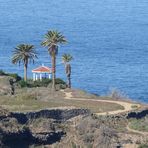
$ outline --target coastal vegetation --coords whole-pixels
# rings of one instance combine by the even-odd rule
[[[117,146],[124,145],[126,141],[130,143],[134,140],[141,146],[145,146],[146,140],[140,141],[137,137],[132,135],[133,140],[127,129],[128,122],[132,122],[127,120],[125,115],[120,114],[116,115],[109,115],[109,112],[113,112],[119,110],[124,112],[125,107],[115,102],[106,102],[109,98],[107,97],[97,96],[84,91],[73,89],[66,89],[62,90],[61,88],[57,90],[53,97],[52,88],[52,80],[44,79],[41,81],[33,81],[28,79],[27,83],[24,80],[14,81],[15,91],[14,96],[7,93],[0,96],[0,106],[8,110],[13,113],[5,113],[7,114],[6,118],[4,115],[0,115],[1,120],[0,125],[0,132],[4,133],[0,138],[0,144],[9,144],[10,148],[15,140],[17,145],[18,136],[22,142],[25,141],[30,141],[28,145],[35,144],[33,147],[37,147],[35,142],[32,140],[35,138],[41,142],[37,145],[39,146],[44,147],[53,145],[54,146],[61,147],[65,146],[65,141],[67,146],[66,148],[76,147],[80,147],[87,146],[85,147],[103,148],[101,147],[107,148],[111,145],[113,147]],[[64,122],[60,120],[56,121],[49,117],[49,115],[45,112],[52,112],[49,114],[56,118],[63,116],[65,117],[69,117],[69,115],[73,115],[78,116],[77,112],[72,112],[70,111],[74,109],[80,109],[82,112],[88,109],[91,115],[79,116],[75,118],[68,121],[64,119]],[[6,92],[6,86],[12,85],[8,81],[13,77],[5,75],[5,72],[1,71],[2,75],[0,77],[0,91],[2,86]],[[66,98],[66,93],[68,93],[70,92],[75,99],[71,98]],[[58,84],[66,84],[62,79],[56,79]],[[56,137],[62,136],[61,133],[66,134],[59,142]],[[33,118],[28,120],[30,122],[20,123],[26,120],[25,116]],[[98,116],[98,113],[105,113],[105,115]],[[26,137],[30,136],[28,140],[24,139],[24,135]],[[27,86],[23,86],[19,83],[27,84]],[[51,138],[53,138],[54,143],[51,143]],[[65,112],[60,115],[58,114],[62,111]],[[14,138],[13,134],[16,134],[16,139]],[[17,119],[15,117],[20,118],[20,121]],[[54,133],[55,137],[51,137]],[[39,115],[38,112],[43,112]],[[1,82],[5,80],[5,83]],[[105,100],[100,102],[99,100]],[[29,113],[32,116],[28,116]],[[14,118],[12,115],[16,115]],[[66,113],[70,112],[70,114]]]
[[[142,144],[137,148],[148,148],[148,144]]]
[[[49,55],[51,56],[52,70],[52,79],[42,78],[44,79],[36,80],[28,79],[27,72],[29,62],[34,62],[37,57],[37,54],[33,45],[23,44],[18,45],[13,52],[12,63],[15,64],[23,64],[24,68],[24,80],[17,74],[12,74],[0,71],[0,119],[2,119],[0,123],[0,146],[5,143],[10,144],[9,140],[13,143],[15,138],[16,142],[19,137],[22,142],[27,139],[28,145],[34,144],[38,143],[41,147],[47,144],[47,146],[51,145],[62,148],[66,144],[68,148],[72,147],[74,148],[86,146],[88,148],[111,148],[125,146],[125,140],[128,144],[133,142],[139,145],[140,148],[146,148],[148,139],[142,135],[144,132],[148,132],[148,121],[147,116],[137,120],[136,118],[132,119],[128,118],[129,112],[135,112],[142,106],[136,103],[123,102],[127,97],[121,92],[116,89],[112,90],[108,96],[101,96],[93,94],[80,90],[71,88],[71,65],[70,63],[73,59],[72,55],[66,53],[62,55],[62,61],[65,67],[65,72],[67,79],[67,83],[61,79],[56,77],[56,61],[59,45],[67,42],[65,37],[59,32],[54,30],[52,31],[48,31],[41,45],[48,48]],[[139,137],[136,137],[137,131],[142,131],[141,139],[139,142]],[[71,117],[77,117],[70,120],[65,119]],[[84,115],[79,116],[78,110]],[[131,140],[131,132],[133,132],[132,138]],[[4,115],[5,111],[7,115]],[[36,148],[36,145],[32,146]],[[129,129],[134,129],[133,131]],[[83,113],[87,112],[87,114]]]
[[[18,81],[22,80],[21,76],[17,75],[19,74],[13,73],[7,73],[2,70],[0,70],[0,76],[9,76],[13,78],[17,81]]]
[[[130,124],[129,122],[129,127],[132,129],[145,132],[148,132],[148,116],[145,117],[141,119],[135,119],[131,120]]]
[[[38,89],[32,89],[29,91],[25,90],[21,91],[21,94],[17,94],[15,97],[11,98],[7,96],[4,96],[0,98],[0,105],[10,110],[11,111],[16,111],[20,112],[33,111],[44,109],[56,108],[61,107],[61,108],[64,107],[71,108],[71,107],[75,108],[90,109],[93,113],[98,112],[105,112],[117,110],[122,109],[120,110],[124,109],[123,107],[117,104],[113,103],[98,102],[87,100],[89,101],[84,100],[86,101],[80,100],[82,101],[76,100],[65,100],[64,98],[64,94],[59,92],[60,93],[56,94],[55,98],[50,97],[52,96],[52,94],[48,92],[50,91],[47,89],[42,88]],[[41,91],[43,91],[44,94],[43,95]],[[44,97],[44,99],[41,98]],[[30,92],[31,91],[33,92]],[[50,95],[47,95],[48,94]]]
[[[24,80],[26,83],[27,79],[27,72],[28,64],[29,62],[33,62],[34,64],[34,60],[37,58],[37,54],[35,50],[33,45],[25,44],[21,44],[17,46],[13,52],[12,63],[15,64],[19,63],[20,66],[20,63],[23,63],[24,67]]]
[[[62,80],[58,78],[56,80],[56,87],[58,91],[57,90],[53,97],[52,90],[52,81],[48,79],[43,79],[43,81],[37,81],[33,82],[31,79],[26,82],[23,80],[18,81],[14,81],[13,87],[15,87],[15,91],[14,95],[10,96],[11,92],[11,85],[9,81],[12,78],[8,76],[3,76],[0,80],[0,95],[1,93],[0,102],[1,106],[5,107],[11,111],[24,111],[33,110],[31,111],[44,109],[46,108],[67,107],[71,108],[72,107],[89,109],[93,112],[106,112],[120,109],[124,109],[125,108],[115,103],[110,103],[93,101],[89,100],[90,99],[95,98],[102,99],[102,97],[98,97],[94,95],[89,94],[83,91],[72,89],[73,95],[76,96],[76,94],[81,97],[84,98],[88,98],[88,100],[82,101],[84,100],[71,100],[65,99],[65,93],[64,91],[70,91],[67,89],[63,91],[59,91],[64,88],[66,88],[66,83]],[[1,91],[1,88],[5,88],[3,89]]]
[[[56,57],[58,53],[59,47],[60,44],[64,44],[67,43],[65,36],[61,35],[63,34],[55,30],[49,30],[45,35],[45,37],[41,44],[42,46],[47,47],[49,54],[51,57],[52,69],[51,67],[52,76],[52,80],[44,78],[43,77],[42,81],[38,80],[34,81],[32,79],[28,79],[27,75],[28,65],[31,61],[32,62],[34,63],[37,58],[37,53],[35,49],[34,45],[25,44],[21,44],[16,47],[13,52],[12,59],[13,60],[11,60],[13,64],[19,64],[19,67],[22,63],[24,67],[24,80],[16,74],[10,74],[6,73],[1,70],[0,73],[0,75],[10,76],[14,77],[18,82],[19,80],[18,84],[22,87],[43,87],[52,86],[52,91],[55,91],[57,86],[57,85],[61,85],[60,88],[67,88],[65,87],[71,88],[71,77],[70,79],[71,73],[71,66],[69,62],[74,58],[69,54],[64,54],[62,57],[62,61],[64,62],[66,75],[67,77],[67,87],[65,82],[59,78],[56,78]]]
[[[46,78],[42,79],[42,81],[38,80],[36,81],[32,81],[34,80],[30,79],[26,82],[23,80],[19,81],[18,83],[21,87],[22,88],[26,87],[30,88],[37,87],[50,87],[51,85],[49,84],[52,84],[52,80],[51,79],[47,79]],[[62,90],[62,88],[66,88],[66,84],[62,79],[58,78],[56,78],[55,81],[55,86],[58,87],[59,86]]]
[[[56,88],[55,86],[56,72],[56,57],[58,53],[59,48],[59,44],[63,44],[67,42],[66,38],[59,32],[58,31],[50,30],[52,31],[48,31],[45,35],[45,38],[43,42],[42,41],[41,45],[47,47],[48,49],[48,51],[51,57],[52,69],[52,88],[54,92]]]

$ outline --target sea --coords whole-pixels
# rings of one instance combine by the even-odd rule
[[[86,91],[100,95],[107,95],[111,90],[115,89],[119,90],[131,98],[136,101],[148,103],[148,0],[0,0],[0,69],[1,69],[7,72],[17,73],[23,77],[23,65],[14,65],[11,63],[11,59],[14,48],[19,44],[23,43],[35,45],[38,57],[34,64],[29,63],[28,72],[29,77],[32,78],[32,69],[42,65],[51,67],[51,59],[47,51],[47,48],[42,47],[41,43],[44,39],[44,35],[49,30],[57,30],[63,34],[67,38],[68,42],[67,44],[59,46],[59,53],[57,56],[57,77],[66,80],[66,77],[61,57],[64,53],[70,53],[73,57],[73,61],[71,62],[72,68],[72,86],[76,88],[86,90]]]

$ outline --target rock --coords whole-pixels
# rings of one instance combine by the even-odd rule
[[[127,119],[133,118],[140,119],[146,116],[148,116],[148,108],[140,110],[136,111],[133,111],[129,113],[128,112]]]
[[[30,120],[41,118],[49,118],[60,121],[65,121],[77,116],[82,115],[90,114],[90,111],[87,109],[52,109],[48,110],[47,109],[38,111],[34,112],[30,112],[24,113],[15,112],[11,113],[11,115],[9,116],[16,118],[19,122],[24,124]]]
[[[22,113],[14,112],[9,113],[9,112],[1,108],[0,111],[0,120],[1,118],[0,127],[0,146],[3,145],[10,147],[14,146],[15,145],[17,147],[21,147],[21,145],[25,145],[23,146],[28,147],[32,144],[47,144],[47,145],[55,143],[59,141],[66,134],[64,130],[65,125],[65,121],[66,121],[74,117],[81,115],[86,115],[90,113],[89,110],[79,109],[61,109],[43,110],[35,112]]]
[[[0,76],[0,95],[3,95],[14,94],[14,84],[16,80],[13,78],[9,76]]]

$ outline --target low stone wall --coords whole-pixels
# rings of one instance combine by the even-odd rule
[[[9,116],[9,117],[13,117],[17,119],[19,123],[24,124],[29,120],[40,118],[49,118],[61,121],[65,121],[77,116],[82,115],[86,115],[91,114],[89,110],[87,109],[62,109],[64,110],[60,109],[53,109],[51,110],[44,110],[33,112],[24,113],[12,112]]]

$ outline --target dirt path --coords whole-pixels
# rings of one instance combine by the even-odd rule
[[[138,145],[136,144],[126,144],[122,147],[125,148],[138,148]]]
[[[92,99],[78,98],[74,98],[72,94],[72,92],[66,92],[62,91],[65,93],[65,99],[66,99],[83,100],[81,101],[86,100],[101,102],[115,103],[120,105],[124,107],[124,110],[108,111],[110,112],[95,113],[98,115],[104,115],[108,114],[109,115],[113,115],[121,113],[128,112],[133,110],[132,106],[136,105],[139,109],[140,105],[141,104],[136,104],[122,101],[106,100],[100,100]],[[148,136],[148,132],[143,132],[131,129],[129,126],[129,125],[128,123],[127,127],[126,127],[129,132],[134,132],[132,133],[140,134],[146,136]],[[136,144],[126,144],[125,143],[124,148],[138,148],[138,145]]]
[[[65,94],[65,99],[69,99],[80,100],[85,100],[94,101],[101,102],[114,103],[118,104],[124,107],[124,110],[108,111],[110,112],[95,113],[98,115],[104,115],[108,114],[109,115],[113,115],[121,113],[128,112],[134,109],[131,107],[135,105],[138,107],[141,107],[139,106],[141,105],[132,103],[121,101],[107,100],[100,100],[92,99],[78,98],[73,98],[72,93],[73,92],[67,92],[63,91]]]

